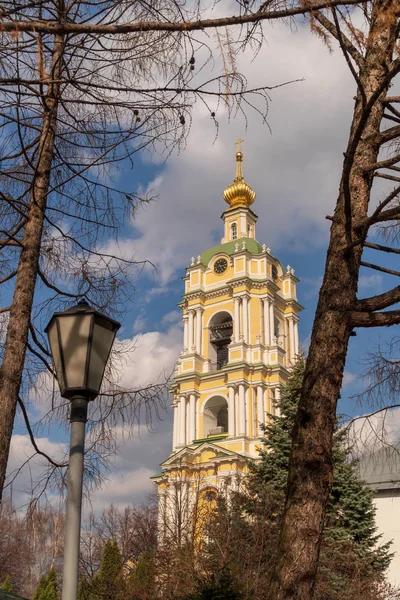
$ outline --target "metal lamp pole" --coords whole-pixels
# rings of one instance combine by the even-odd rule
[[[76,396],[71,399],[71,410],[70,419],[71,423],[68,486],[66,509],[66,524],[64,550],[62,600],[75,600],[77,597],[79,565],[80,536],[81,526],[82,487],[83,483],[84,457],[85,429],[87,418],[88,402],[87,398]]]
[[[55,373],[59,384],[61,396],[70,400],[71,406],[70,420],[71,424],[69,465],[66,513],[62,600],[77,600],[78,586],[83,474],[84,464],[85,425],[87,420],[88,402],[94,400],[99,394],[105,368],[114,340],[120,324],[92,308],[84,300],[77,305],[62,313],[55,313],[46,328],[49,340]]]

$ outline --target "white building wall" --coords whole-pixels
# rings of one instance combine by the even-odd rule
[[[400,586],[400,489],[384,490],[377,492],[375,499],[375,503],[377,510],[375,519],[378,533],[382,534],[381,542],[387,542],[392,540],[391,551],[395,553],[387,572],[387,580],[393,585]]]

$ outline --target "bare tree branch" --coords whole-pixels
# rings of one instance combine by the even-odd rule
[[[400,272],[382,267],[381,266],[370,263],[364,261],[360,261],[360,266],[361,266],[375,270],[392,275],[399,276],[400,276]]]
[[[55,467],[60,468],[68,467],[68,463],[58,463],[53,460],[49,455],[39,449],[36,443],[35,437],[32,430],[30,423],[28,414],[24,403],[21,398],[18,398],[18,403],[22,412],[24,420],[28,433],[31,443],[36,453],[37,454],[44,457],[51,464]]]
[[[352,312],[350,316],[350,321],[353,327],[370,327],[389,326],[394,325],[400,323],[400,310],[396,310],[394,311],[376,312],[372,313],[364,312]]]
[[[364,312],[370,312],[384,309],[400,301],[400,285],[391,290],[381,294],[368,298],[364,298],[357,301],[356,311],[357,310]]]
[[[1,22],[1,30],[7,32],[37,32],[55,34],[102,34],[113,35],[133,33],[143,33],[148,31],[169,32],[188,32],[251,23],[257,23],[264,20],[272,20],[299,15],[308,14],[314,11],[341,5],[358,5],[361,0],[328,0],[324,2],[309,3],[305,6],[301,5],[291,8],[287,8],[280,10],[252,13],[236,16],[177,23],[161,22],[139,22],[112,25],[77,23],[58,23],[41,20]]]

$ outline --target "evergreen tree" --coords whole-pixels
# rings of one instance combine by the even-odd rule
[[[212,572],[209,576],[203,575],[196,583],[196,590],[194,594],[191,594],[185,597],[184,600],[244,600],[244,595],[238,587],[236,583],[233,582],[230,570],[228,566],[225,566],[219,571]]]
[[[47,575],[40,577],[38,584],[33,597],[32,600],[43,600],[43,595],[46,589],[48,581],[48,579]]]
[[[143,554],[139,559],[135,568],[128,580],[126,597],[132,600],[154,600],[156,594],[155,563],[153,553],[149,551]]]
[[[57,578],[55,569],[51,568],[47,574],[47,575],[41,577],[38,584],[33,597],[32,600],[57,600],[58,596],[57,589]]]
[[[11,577],[10,574],[9,576],[8,574],[3,583],[0,587],[0,589],[11,593],[13,589]]]
[[[373,502],[373,492],[359,476],[356,464],[349,461],[345,440],[345,433],[337,426],[334,438],[333,454],[334,464],[334,479],[328,505],[324,535],[321,551],[320,571],[334,582],[339,592],[346,584],[346,567],[342,573],[335,572],[332,562],[333,554],[337,553],[337,558],[352,552],[361,560],[363,569],[378,576],[384,572],[390,562],[391,556],[389,549],[390,544],[379,545],[380,536],[376,534],[375,517],[375,508]],[[250,488],[255,495],[268,486],[281,496],[281,507],[283,507],[284,496],[287,479],[293,427],[302,385],[305,361],[300,359],[294,368],[287,387],[282,389],[281,398],[276,402],[277,414],[270,416],[270,422],[265,428],[265,450],[261,451],[261,462],[251,467]]]
[[[123,597],[124,583],[122,569],[122,561],[120,551],[116,540],[107,540],[104,547],[101,562],[100,570],[97,578],[93,583],[93,590],[100,596],[102,600],[117,600]]]
[[[39,600],[57,600],[58,596],[57,591],[57,578],[55,569],[51,568],[48,573],[47,578],[47,583],[42,595]]]
[[[93,596],[91,592],[91,587],[89,583],[85,577],[82,577],[80,581],[79,580],[78,591],[78,600],[92,600]]]

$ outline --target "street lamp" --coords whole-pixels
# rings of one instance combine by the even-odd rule
[[[62,600],[76,600],[78,587],[78,575],[84,455],[85,427],[87,416],[88,402],[95,399],[99,393],[107,361],[120,324],[95,310],[83,300],[65,312],[55,312],[45,330],[48,334],[55,372],[60,388],[61,396],[71,401],[70,421],[71,425],[69,467],[65,535]]]

